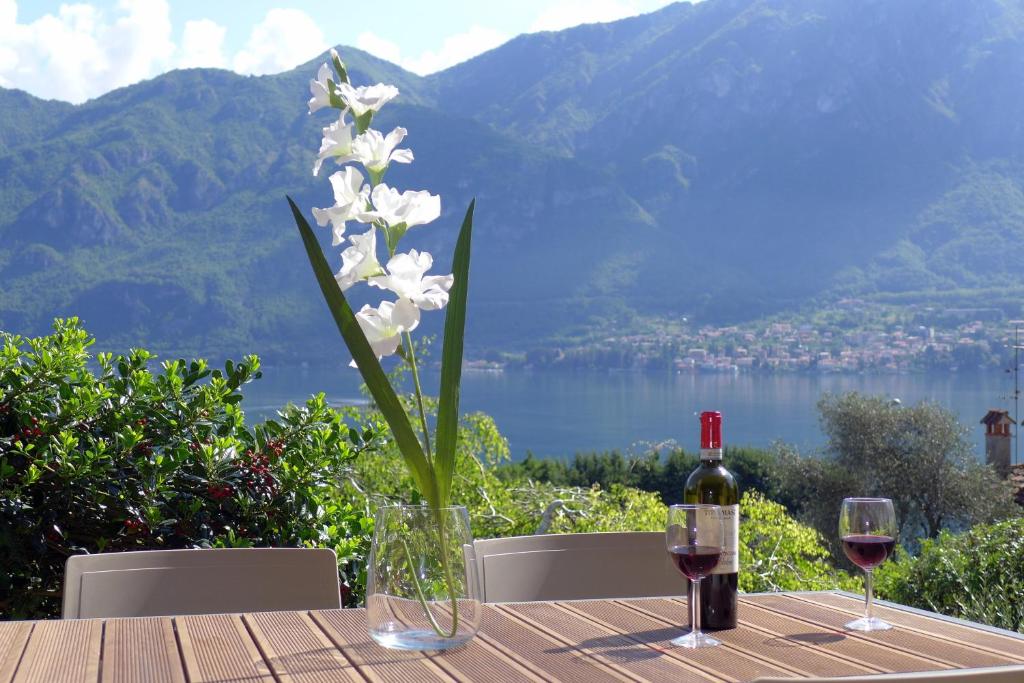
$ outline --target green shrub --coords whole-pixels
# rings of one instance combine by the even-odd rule
[[[964,533],[956,534],[944,531],[935,539],[924,541],[917,557],[901,552],[896,560],[886,563],[876,571],[879,596],[900,603],[998,627],[1024,632],[1024,519],[1018,518],[989,525],[979,525]]]
[[[782,505],[767,499],[759,492],[745,492],[741,500],[740,548],[740,563],[739,588],[745,592],[846,589],[851,590],[862,590],[862,580],[834,567],[832,556],[818,531],[793,519]]]
[[[88,350],[93,341],[75,319],[57,321],[51,336],[28,339],[2,332],[0,359],[0,617],[34,618],[58,616],[65,560],[72,554],[130,550],[231,546],[328,546],[338,551],[343,586],[354,587],[372,526],[361,508],[340,495],[336,484],[357,454],[373,451],[381,443],[379,426],[350,428],[341,415],[327,407],[321,394],[300,407],[288,406],[274,419],[248,429],[240,406],[242,385],[260,376],[258,359],[252,356],[237,364],[228,361],[223,371],[210,369],[204,361],[165,361],[159,374],[149,369],[154,357],[142,349],[123,355],[98,354],[93,362]]]
[[[498,469],[498,475],[507,481],[530,480],[562,486],[590,487],[596,485],[606,490],[615,484],[658,493],[665,504],[682,503],[682,491],[689,474],[699,465],[699,455],[675,448],[663,457],[657,451],[641,456],[628,457],[617,451],[576,454],[571,461],[555,459],[538,459],[529,454],[522,462],[502,464]],[[777,495],[777,487],[772,476],[774,457],[771,452],[750,447],[726,447],[724,457],[725,466],[735,475],[740,491],[757,490],[772,498]]]
[[[571,491],[572,496],[566,495],[569,491],[559,491],[557,500],[566,501],[555,510],[550,526],[545,530],[549,533],[578,533],[624,531],[664,531],[667,517],[667,508],[657,494],[613,483],[607,490],[599,486]]]
[[[601,487],[559,486],[549,483],[498,477],[499,465],[509,460],[508,444],[488,415],[476,413],[465,415],[460,424],[452,500],[468,508],[475,537],[482,538],[531,534],[538,532],[569,532],[662,529],[665,521],[665,508],[656,495],[613,484],[607,490]],[[354,459],[345,489],[353,498],[363,496],[366,503],[366,514],[371,517],[378,505],[417,502],[411,480],[399,453],[390,445],[383,450]]]

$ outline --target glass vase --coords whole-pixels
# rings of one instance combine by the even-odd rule
[[[476,558],[467,510],[461,506],[438,508],[422,506],[401,505],[382,507],[378,510],[367,570],[367,614],[369,635],[384,647],[415,650],[444,650],[464,644],[474,637],[478,629],[481,615],[481,595]]]

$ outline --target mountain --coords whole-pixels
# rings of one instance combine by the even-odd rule
[[[388,181],[402,189],[429,189],[443,196],[442,218],[407,238],[447,267],[456,229],[471,197],[477,200],[468,341],[471,351],[525,348],[596,329],[628,329],[633,316],[689,316],[708,321],[738,320],[854,296],[904,301],[991,302],[994,290],[1010,316],[1021,313],[1024,221],[1024,0],[861,0],[706,0],[616,22],[525,36],[426,79],[352,48],[340,48],[356,83],[395,82],[403,95],[383,111],[374,126],[404,125],[417,161],[389,170]],[[344,356],[309,271],[284,198],[289,193],[302,208],[329,204],[329,185],[309,172],[326,117],[306,114],[307,85],[322,57],[285,74],[252,78],[210,69],[175,71],[76,106],[0,89],[0,329],[41,333],[54,315],[80,315],[106,346],[146,345],[160,350],[234,356],[253,350],[273,360],[335,360]],[[430,316],[427,331],[438,331],[442,316]],[[329,260],[339,261],[324,234]]]

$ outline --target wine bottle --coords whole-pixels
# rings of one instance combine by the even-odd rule
[[[716,630],[735,628],[737,624],[739,498],[737,485],[733,476],[722,464],[721,412],[706,411],[700,414],[701,437],[700,464],[688,477],[684,490],[684,502],[720,505],[722,509],[725,533],[721,560],[708,576],[700,582],[701,628]]]

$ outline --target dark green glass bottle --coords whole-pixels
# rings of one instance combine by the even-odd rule
[[[711,630],[734,629],[737,623],[738,556],[739,493],[734,477],[722,464],[721,413],[708,411],[701,414],[701,463],[688,477],[683,494],[684,502],[720,505],[723,510],[725,533],[722,558],[712,574],[700,581],[700,597],[701,627]]]

